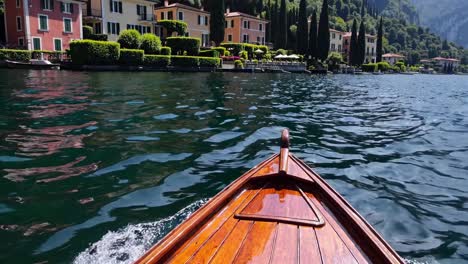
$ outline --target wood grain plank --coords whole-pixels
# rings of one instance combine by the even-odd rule
[[[209,263],[217,263],[221,264],[232,263],[237,254],[237,253],[242,246],[245,240],[248,233],[253,225],[253,221],[239,221],[236,227],[226,240],[220,246],[214,256]]]
[[[317,263],[315,264],[323,263],[321,257],[320,251],[317,240],[314,228],[303,226],[299,226],[299,263]]]
[[[276,238],[275,245],[270,263],[275,264],[279,264],[298,263],[298,225],[283,224],[279,223],[278,226],[277,236]]]
[[[272,249],[276,235],[277,228],[278,224],[271,222],[255,222],[252,228],[247,236],[245,241],[243,245],[235,259],[233,263],[268,263],[271,257]]]
[[[200,229],[192,238],[188,240],[180,247],[174,253],[170,261],[176,263],[184,263],[188,260],[204,245],[207,240],[211,237],[220,229],[224,226],[229,219],[235,220],[233,217],[235,211],[249,201],[259,190],[251,189],[245,189],[236,197],[224,208]],[[236,221],[228,223],[230,224],[226,228],[232,227],[230,226]]]

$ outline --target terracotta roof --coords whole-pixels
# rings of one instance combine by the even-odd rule
[[[460,62],[460,60],[452,58],[447,58],[439,57],[435,57],[437,58],[433,58],[432,60],[439,61],[447,61],[456,62]]]
[[[269,22],[270,21],[260,18],[245,13],[237,12],[228,12],[230,13],[225,13],[225,17],[235,17],[239,16],[246,17],[257,20]]]
[[[178,3],[174,3],[166,6],[162,6],[154,8],[154,10],[157,10],[169,8],[174,8],[174,7],[183,9],[195,11],[203,13],[210,14],[209,12],[203,10],[190,6]]]
[[[398,54],[388,53],[383,55],[382,56],[382,57],[389,58],[405,58],[405,56]]]

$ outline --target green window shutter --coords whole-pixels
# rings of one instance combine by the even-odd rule
[[[53,10],[54,10],[54,0],[50,0],[50,9]]]
[[[45,0],[42,0],[40,1],[41,9],[45,9]]]
[[[114,11],[113,8],[113,1],[111,0],[109,0],[110,7],[110,11],[113,12]]]
[[[111,23],[109,22],[107,22],[107,34],[111,34]]]
[[[57,51],[61,51],[62,49],[62,45],[61,45],[62,43],[60,39],[55,39],[54,42],[55,46],[55,50]]]
[[[119,13],[121,13],[122,15],[123,11],[122,6],[122,2],[118,2],[119,6]]]
[[[65,10],[65,4],[62,2],[60,2],[60,7],[62,14]]]
[[[74,11],[74,4],[72,3],[70,3],[70,11],[73,15]]]
[[[40,39],[38,38],[33,38],[33,46],[34,50],[39,50],[41,49],[40,44]]]
[[[121,34],[120,33],[120,23],[116,23],[116,27],[117,35]]]

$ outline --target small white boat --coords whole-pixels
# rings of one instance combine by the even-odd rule
[[[60,69],[60,64],[54,64],[47,60],[33,59],[32,59],[28,62],[22,62],[12,61],[6,60],[7,66],[8,68],[19,69]]]

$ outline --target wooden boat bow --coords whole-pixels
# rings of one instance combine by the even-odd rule
[[[280,152],[266,160],[240,177],[193,214],[139,259],[136,263],[320,263],[404,263],[398,255],[373,228],[352,206],[318,175],[304,163],[289,152],[289,131],[283,130],[281,137]]]

